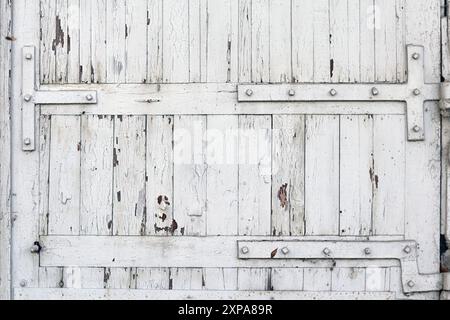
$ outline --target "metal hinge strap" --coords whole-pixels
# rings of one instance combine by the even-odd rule
[[[75,104],[97,104],[97,91],[43,91],[36,87],[36,55],[34,46],[24,46],[22,54],[22,59],[23,63],[22,68],[22,149],[25,151],[34,151],[36,148],[36,117],[36,106],[42,104],[56,104],[60,105]]]

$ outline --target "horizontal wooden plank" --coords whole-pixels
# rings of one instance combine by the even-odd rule
[[[247,240],[270,240],[270,237],[252,236],[179,237],[167,237],[149,236],[145,237],[131,236],[43,236],[39,239],[43,248],[40,254],[40,266],[53,267],[63,266],[78,267],[201,267],[207,268],[222,267],[226,268],[239,267],[299,267],[299,260],[266,259],[238,260],[238,241]],[[322,242],[326,239],[330,242],[330,248],[333,241],[337,241],[338,237],[279,237],[280,240],[294,240],[303,241],[307,248],[316,249],[313,245],[306,245],[305,241],[318,240]],[[388,237],[374,239],[390,241]]]
[[[341,102],[337,101],[319,102],[309,101],[288,103],[284,102],[238,102],[236,84],[164,84],[160,85],[142,84],[111,84],[103,85],[96,84],[92,85],[49,85],[41,86],[41,90],[55,91],[64,90],[93,90],[97,91],[98,104],[94,105],[65,105],[64,107],[48,105],[43,105],[40,111],[44,114],[102,114],[106,115],[123,114],[183,115],[194,114],[401,114],[405,114],[405,103],[401,102],[378,103],[370,102]]]
[[[199,290],[153,290],[99,289],[50,289],[28,288],[16,288],[14,291],[14,298],[18,300],[316,300],[320,299],[331,300],[390,300],[395,298],[395,294],[390,292],[313,292],[291,291],[221,291]]]

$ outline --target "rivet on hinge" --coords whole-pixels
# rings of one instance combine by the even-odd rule
[[[420,54],[418,53],[413,53],[412,57],[414,60],[418,60],[420,58]]]
[[[246,91],[246,95],[248,96],[252,96],[253,94],[253,90],[249,89]]]
[[[370,255],[371,253],[371,249],[369,248],[365,248],[364,252],[366,255]]]
[[[242,247],[241,252],[244,254],[248,254],[249,252],[249,248],[247,247]]]
[[[287,247],[283,247],[285,248],[281,248],[283,249],[281,250],[284,255],[287,255],[289,253],[289,249]]]
[[[331,96],[336,96],[337,95],[337,91],[335,89],[331,89],[329,93],[330,93]]]
[[[416,125],[416,126],[413,127],[413,131],[417,133],[421,131],[421,128],[420,127]]]
[[[29,138],[25,138],[23,142],[25,146],[26,145],[27,146],[31,145],[31,139]]]
[[[296,93],[295,90],[291,89],[291,91],[290,89],[288,93],[289,95],[290,96],[295,96]]]
[[[379,90],[378,89],[374,87],[373,89],[372,87],[372,95],[377,96],[379,94]]]
[[[32,97],[30,94],[26,94],[24,97],[24,101],[29,102],[31,101]]]
[[[87,102],[88,101],[92,101],[93,100],[93,96],[90,94],[89,93],[86,97]]]
[[[419,89],[415,89],[413,92],[415,96],[416,95],[417,96],[421,94],[421,91]]]
[[[27,60],[31,60],[33,56],[31,56],[33,55],[29,53],[25,55],[25,59]]]

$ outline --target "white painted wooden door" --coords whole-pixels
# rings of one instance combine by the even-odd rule
[[[423,47],[424,81],[431,84],[440,82],[440,0],[47,0],[33,1],[17,0],[15,10],[17,37],[14,62],[25,66],[22,47],[36,48],[36,88],[43,92],[67,92],[66,99],[36,106],[36,151],[22,151],[21,109],[14,110],[15,136],[13,179],[15,221],[13,243],[14,294],[16,299],[41,298],[368,298],[379,299],[411,297],[436,298],[438,294],[441,167],[441,119],[437,101],[426,101],[424,108],[424,141],[409,141],[405,103],[396,101],[332,101],[275,101],[243,102],[238,100],[238,85],[296,84],[329,83],[312,87],[313,95],[338,83],[350,84],[346,89],[336,89],[336,94],[359,95],[358,83],[369,83],[371,88],[408,82],[408,45]],[[95,91],[94,104],[67,104],[75,90]],[[16,100],[20,106],[24,91],[15,90]],[[16,87],[21,87],[21,73],[15,78]]]

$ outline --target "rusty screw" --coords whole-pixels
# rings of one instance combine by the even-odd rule
[[[411,247],[410,246],[406,246],[403,250],[404,252],[408,254],[411,253]]]
[[[364,252],[366,255],[370,255],[371,253],[371,249],[370,248],[366,248],[365,247]]]
[[[25,55],[25,59],[27,60],[31,60],[33,56],[31,56],[33,55],[29,53]]]
[[[92,101],[93,100],[93,96],[90,94],[89,93],[86,97],[87,102],[88,101]]]
[[[379,94],[379,90],[377,88],[373,87],[372,90],[372,95],[377,96]]]
[[[283,249],[281,250],[284,255],[287,255],[289,253],[289,249],[287,247],[283,247],[285,248],[281,248]]]
[[[420,58],[420,54],[418,53],[413,53],[412,57],[414,60],[418,60]]]
[[[288,94],[290,94],[288,95],[292,97],[296,95],[296,91],[292,89],[290,90],[289,90]]]
[[[323,253],[324,255],[329,256],[331,254],[331,250],[329,248],[325,248],[323,251]]]
[[[329,93],[330,93],[331,96],[336,96],[337,95],[337,91],[335,89],[331,89]]]
[[[246,91],[246,95],[250,97],[251,96],[253,95],[253,90],[249,89]]]
[[[243,247],[242,246],[241,251],[243,254],[248,254],[249,252],[249,248],[247,247]]]

